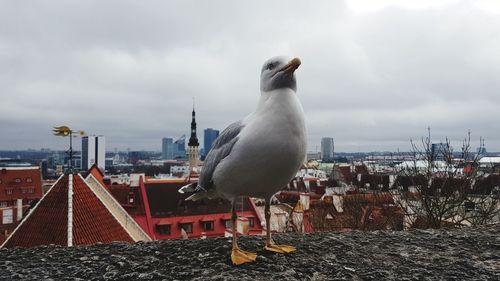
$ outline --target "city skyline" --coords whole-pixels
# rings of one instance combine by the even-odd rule
[[[106,135],[108,150],[161,150],[161,137],[188,135],[192,97],[196,99],[199,128],[217,128],[222,130],[232,122],[243,118],[254,110],[259,96],[259,71],[264,60],[276,55],[299,56],[303,62],[297,74],[298,95],[303,104],[308,132],[308,151],[318,151],[322,136],[333,136],[337,151],[383,151],[410,150],[410,139],[419,140],[431,128],[434,142],[444,141],[447,135],[457,147],[470,129],[474,147],[483,136],[488,151],[500,151],[500,132],[496,127],[500,122],[498,90],[500,86],[498,76],[500,61],[500,4],[492,1],[443,0],[439,1],[319,1],[314,5],[298,1],[284,5],[265,1],[248,4],[224,2],[224,10],[212,3],[182,2],[152,2],[148,5],[131,1],[122,1],[118,10],[114,4],[88,1],[75,4],[59,1],[25,3],[14,1],[0,3],[0,72],[4,74],[0,78],[0,150],[39,148],[64,149],[67,141],[52,136],[52,126],[67,125],[85,130],[90,135]]]

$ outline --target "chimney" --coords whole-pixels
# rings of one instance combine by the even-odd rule
[[[300,194],[300,203],[302,204],[304,211],[307,210],[309,210],[310,197],[306,195],[302,194]]]
[[[247,218],[243,217],[238,217],[237,224],[237,232],[241,234],[248,234],[249,232],[249,221]]]
[[[389,175],[389,188],[393,188],[393,187],[395,180],[395,175],[391,175],[393,174]]]
[[[22,220],[23,216],[23,208],[22,199],[17,199],[17,220],[18,222]]]

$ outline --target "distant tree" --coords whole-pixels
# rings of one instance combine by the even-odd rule
[[[486,175],[480,171],[478,163],[479,155],[471,154],[471,140],[469,132],[462,142],[460,153],[455,153],[448,137],[444,142],[437,145],[432,143],[429,128],[427,137],[422,137],[420,145],[410,140],[411,145],[410,160],[395,166],[397,170],[398,179],[395,184],[401,191],[396,197],[405,214],[407,226],[422,228],[440,228],[446,226],[456,226],[476,224],[483,224],[491,222],[498,217],[500,210],[497,189],[491,188],[480,192],[478,183],[482,181]],[[480,148],[484,147],[484,140],[480,138]],[[467,166],[478,168],[463,169]]]

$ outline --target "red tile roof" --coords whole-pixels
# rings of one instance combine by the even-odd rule
[[[164,180],[145,180],[142,176],[140,179],[139,189],[129,186],[128,189],[118,185],[107,185],[108,190],[110,190],[114,196],[121,198],[119,201],[133,217],[142,228],[153,240],[174,239],[181,238],[181,223],[192,223],[192,233],[188,234],[189,238],[198,238],[202,236],[212,237],[225,235],[226,227],[223,221],[231,218],[229,211],[231,207],[230,203],[222,199],[200,200],[195,202],[184,200],[191,194],[180,194],[177,189],[186,184],[185,180],[174,181]],[[255,206],[251,200],[241,200],[238,205],[238,214],[241,216],[254,218],[254,225],[250,230],[251,233],[256,234],[262,233],[261,219],[255,211]],[[158,226],[171,225],[170,234],[160,233]],[[205,230],[203,222],[213,222],[213,230]],[[126,199],[129,193],[134,193],[134,199],[131,204]],[[115,192],[118,188],[121,192]]]
[[[36,206],[32,213],[28,215],[9,238],[3,247],[9,248],[14,247],[32,247],[40,245],[46,245],[51,244],[67,246],[67,219],[68,187],[67,189],[68,177],[66,176],[59,179],[55,184]]]
[[[68,221],[68,181],[69,175],[62,176],[19,226],[3,246],[8,248],[13,247],[31,247],[41,245],[55,244],[64,246],[68,245],[67,235]],[[115,241],[119,241],[134,242],[128,233],[118,222],[105,206],[93,192],[81,176],[77,173],[73,178],[73,245],[83,245],[94,244],[98,242],[108,243]]]
[[[88,173],[92,174],[99,182],[103,186],[105,186],[104,179],[104,175],[100,169],[98,168],[97,164],[93,164],[89,170]]]
[[[109,243],[115,241],[120,241],[133,242],[133,240],[124,228],[118,222],[105,206],[92,191],[80,175],[75,175],[73,190],[74,194],[73,201],[73,233],[75,245],[88,245],[98,243],[96,242]]]

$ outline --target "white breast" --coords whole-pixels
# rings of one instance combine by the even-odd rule
[[[248,196],[268,198],[281,189],[294,177],[305,158],[306,146],[306,136],[303,110],[296,93],[288,89],[281,89],[262,94],[256,111],[247,117],[244,121],[245,127],[240,134],[238,140],[229,156],[220,163],[215,170],[213,178],[217,189],[220,193],[229,199],[239,196]]]

